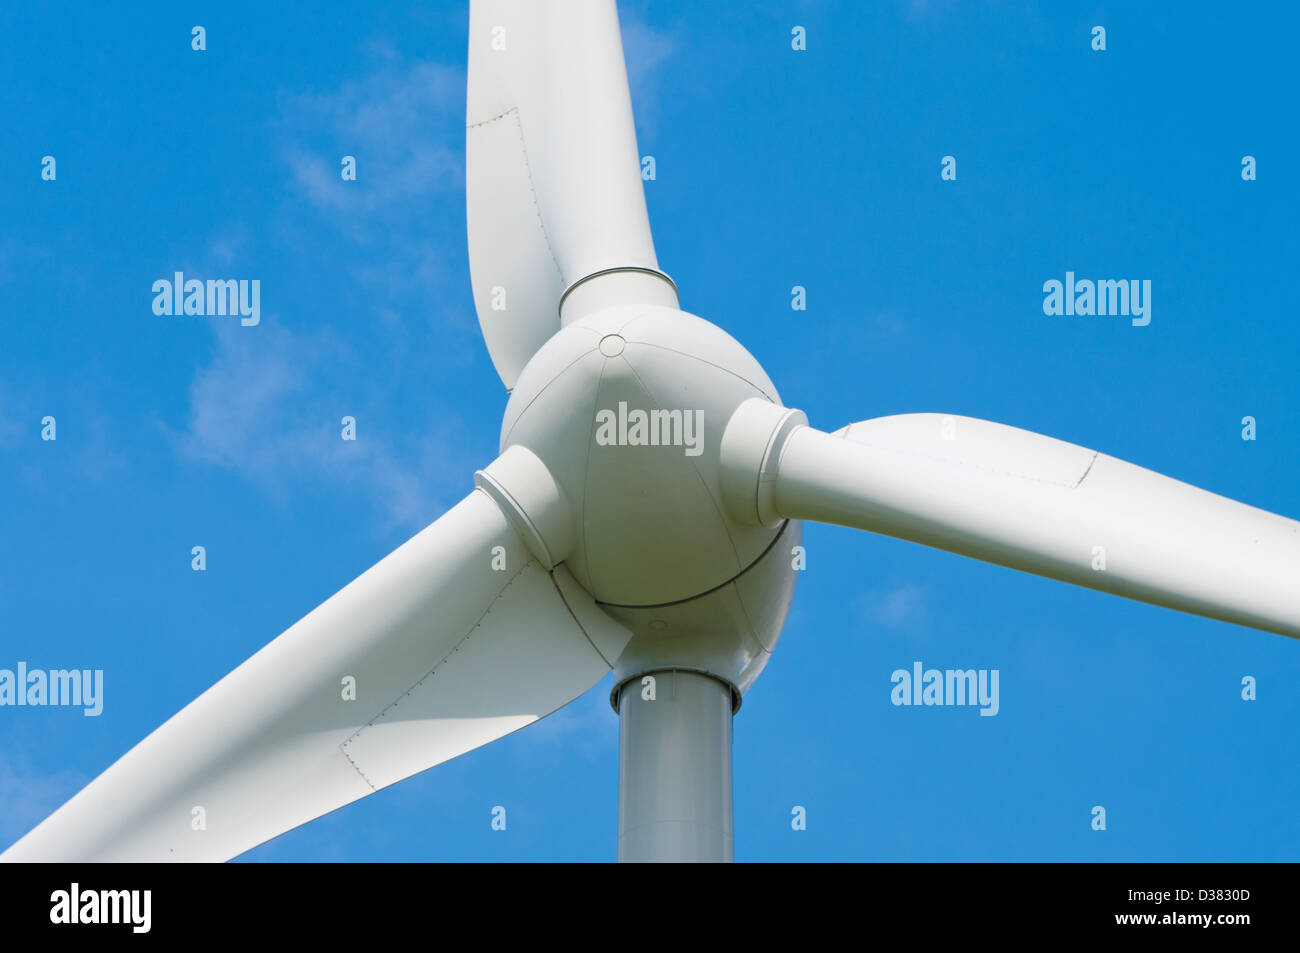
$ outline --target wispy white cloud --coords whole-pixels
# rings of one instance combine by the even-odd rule
[[[957,0],[896,0],[902,5],[909,20],[913,22],[928,20],[948,21],[958,9]]]
[[[243,254],[250,240],[249,229],[244,225],[240,224],[215,236],[209,241],[207,249],[207,258],[210,262],[228,267]]]
[[[679,27],[653,26],[636,11],[624,11],[620,21],[625,61],[635,117],[638,127],[653,134],[657,127],[661,103],[661,80],[664,72],[663,68],[681,49],[683,44]]]
[[[871,622],[890,628],[902,628],[917,625],[926,618],[927,612],[924,586],[910,583],[870,590],[865,597],[865,612]]]
[[[78,422],[82,430],[77,463],[81,471],[91,483],[100,484],[127,468],[129,459],[121,449],[125,442],[118,435],[113,433],[109,417],[97,409],[81,414]]]
[[[70,448],[70,458],[78,475],[93,484],[100,484],[128,466],[128,458],[120,448],[125,443],[114,430],[117,421],[103,410],[104,398],[97,388],[79,383],[59,393],[57,401],[49,401],[0,382],[0,450],[26,450],[36,452],[45,444],[42,438],[43,420],[46,415],[54,416],[58,449]],[[20,473],[32,482],[40,482],[39,457],[28,454],[24,459]]]
[[[440,486],[465,486],[471,466],[454,448],[463,445],[456,414],[439,412],[412,438],[408,416],[392,407],[392,376],[375,372],[380,367],[403,367],[410,345],[408,321],[439,324],[440,360],[455,362],[463,339],[478,331],[455,302],[457,285],[468,301],[468,276],[463,273],[463,70],[434,62],[405,60],[380,40],[362,44],[371,64],[368,72],[326,91],[282,91],[272,132],[287,172],[288,188],[258,233],[242,222],[217,233],[192,268],[196,273],[228,272],[269,248],[310,259],[312,269],[329,269],[350,301],[348,321],[310,322],[286,304],[264,307],[261,326],[248,330],[232,322],[216,323],[213,358],[192,379],[185,429],[171,435],[185,459],[235,471],[273,497],[287,500],[303,485],[348,487],[373,500],[392,528],[419,528],[455,501],[441,498]],[[357,158],[357,181],[342,180],[340,161],[345,154]],[[343,416],[357,418],[357,440],[341,439]]]
[[[23,419],[30,416],[30,409],[13,394],[4,382],[0,381],[0,449],[6,449],[18,445],[24,434],[24,423],[31,427],[31,422]]]
[[[552,750],[558,746],[568,751],[577,751],[588,761],[604,760],[617,751],[618,731],[618,717],[609,705],[609,695],[613,685],[612,674],[604,677],[596,686],[568,705],[526,729],[531,743],[535,743],[540,751]]]
[[[465,76],[463,69],[436,62],[405,59],[380,40],[363,44],[372,64],[368,72],[329,91],[282,92],[273,132],[288,175],[288,189],[274,216],[282,239],[309,255],[323,232],[343,240],[333,254],[335,263],[376,307],[451,331],[463,338],[478,337],[473,315],[454,303],[468,300],[463,183]],[[356,181],[341,178],[343,155],[356,158]]]
[[[454,443],[454,422],[398,449],[382,427],[383,414],[368,397],[346,393],[331,382],[357,379],[356,357],[349,348],[326,333],[300,336],[269,322],[252,334],[231,324],[217,331],[217,347],[212,361],[198,372],[191,386],[189,416],[185,432],[174,435],[183,454],[191,460],[226,467],[245,477],[275,498],[288,499],[296,487],[312,482],[360,488],[387,515],[391,527],[417,528],[427,524],[454,501],[441,499],[430,488],[446,484],[459,460],[445,449]],[[342,440],[343,416],[355,417],[357,440]]]
[[[866,342],[880,341],[899,337],[906,333],[908,326],[904,319],[892,312],[876,312],[868,317],[857,329],[856,333],[861,341]]]
[[[50,249],[26,243],[13,238],[0,237],[0,286],[19,280],[28,280],[33,273],[48,273],[59,264],[58,256]]]
[[[85,785],[90,779],[79,772],[69,769],[62,769],[49,773],[42,773],[25,760],[15,762],[12,751],[0,763],[0,849],[3,849],[24,835]]]
[[[380,46],[376,49],[385,62],[367,76],[345,82],[331,92],[282,95],[279,128],[283,140],[282,151],[295,189],[317,207],[342,215],[337,224],[349,227],[356,238],[365,239],[388,218],[409,216],[418,201],[463,184],[463,153],[456,135],[463,124],[465,81],[464,72],[442,64],[424,61],[406,62]],[[341,179],[341,158],[346,154],[357,159],[357,177],[354,182]]]

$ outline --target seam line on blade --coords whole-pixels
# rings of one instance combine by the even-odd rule
[[[613,665],[592,639],[570,605],[552,570],[548,574],[561,602],[579,630],[592,648],[612,671]]]
[[[477,128],[497,122],[506,117],[512,112],[517,112],[518,106],[513,106],[508,109],[487,119],[476,122],[467,123],[465,128],[468,130]]]
[[[343,755],[349,764],[368,787],[373,791],[378,791],[374,784],[351,757],[348,753],[345,746],[356,736],[356,733],[339,745],[339,750]]]
[[[1087,478],[1100,455],[1099,451],[1095,452],[1086,469],[1073,486],[1076,488],[1081,485],[1083,481]]]
[[[431,677],[471,638],[506,592],[532,565],[539,565],[535,559],[528,559],[506,582],[481,614],[448,652],[431,669],[392,700],[377,714],[351,734],[337,747],[358,774],[373,791],[379,790],[349,755],[346,748],[364,732],[378,722],[404,699]]]
[[[523,160],[534,208],[538,221],[548,252],[560,278],[562,284],[568,283],[556,256],[540,207],[528,157],[527,145],[523,135],[521,118],[518,107],[514,105],[505,115],[514,114],[516,128],[519,136],[520,154]]]

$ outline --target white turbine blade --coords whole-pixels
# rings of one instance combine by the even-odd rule
[[[466,185],[469,258],[475,305],[490,355],[508,389],[530,357],[560,326],[558,307],[562,293],[574,282],[606,269],[629,267],[658,268],[647,215],[615,0],[471,0],[467,92]],[[670,297],[647,302],[677,305],[665,282],[644,276],[649,294]]]
[[[857,422],[831,436],[806,426],[791,430],[776,465],[771,501],[778,515],[852,526],[1144,602],[1300,638],[1300,522],[1258,509],[1091,450],[1023,430],[971,418],[916,414]]]
[[[630,635],[597,608],[562,567],[549,574],[535,561],[492,499],[477,489],[454,508],[317,608],[170,719],[4,854],[7,861],[213,861],[229,859],[287,830],[527,725],[581,695],[604,675]]]

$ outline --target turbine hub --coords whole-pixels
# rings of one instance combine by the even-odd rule
[[[736,407],[751,397],[779,403],[776,389],[757,361],[736,340],[708,321],[673,308],[649,305],[623,305],[596,311],[566,325],[539,349],[522,372],[508,404],[502,428],[501,450],[521,444],[541,459],[568,500],[575,520],[573,549],[565,561],[573,575],[598,601],[614,606],[643,607],[687,600],[730,582],[759,559],[783,528],[756,526],[736,520],[724,507],[720,491],[719,454],[723,432]]]

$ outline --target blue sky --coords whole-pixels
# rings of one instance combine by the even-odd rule
[[[362,4],[6,4],[0,18],[0,666],[103,668],[106,706],[98,719],[63,708],[0,708],[0,848],[8,845],[184,704],[470,491],[472,471],[494,458],[506,397],[477,331],[464,241],[464,4]],[[660,263],[681,288],[683,306],[735,334],[762,362],[785,398],[824,430],[894,412],[942,412],[986,418],[1067,439],[1272,511],[1300,518],[1300,387],[1296,347],[1295,11],[1246,16],[1232,4],[876,2],[708,3],[620,1],[641,154],[657,158],[646,192]],[[1300,645],[1289,639],[1116,599],[866,533],[808,525],[809,558],[780,647],[734,723],[737,860],[1294,860],[1299,857]],[[356,803],[249,852],[247,859],[609,860],[615,855],[618,729],[605,682],[551,719]],[[151,283],[174,272],[261,279],[261,322],[153,315]],[[930,667],[999,669],[1000,713],[890,705],[890,672],[919,660]],[[1152,281],[1152,322],[1044,315],[1042,284],[1065,275]],[[356,416],[361,440],[337,440],[342,415]],[[342,154],[358,157],[357,182],[338,179]],[[208,571],[190,571],[191,546],[207,547]],[[808,311],[790,310],[791,286],[807,287]],[[490,830],[492,806],[508,807],[507,831]],[[192,25],[206,26],[207,51],[190,50]],[[807,51],[790,50],[792,26],[807,27]],[[942,156],[957,158],[957,181],[940,181]],[[1256,156],[1258,180],[1242,181],[1242,156]],[[57,441],[40,440],[43,416],[57,418]],[[1258,679],[1258,700],[1240,699],[1244,675]],[[791,830],[792,806],[807,808],[807,831]],[[57,180],[41,181],[42,156],[56,157]],[[1093,806],[1107,808],[1107,831],[1091,830]],[[1244,415],[1257,418],[1258,439],[1240,439]],[[1107,28],[1107,50],[1089,48],[1096,24]]]

